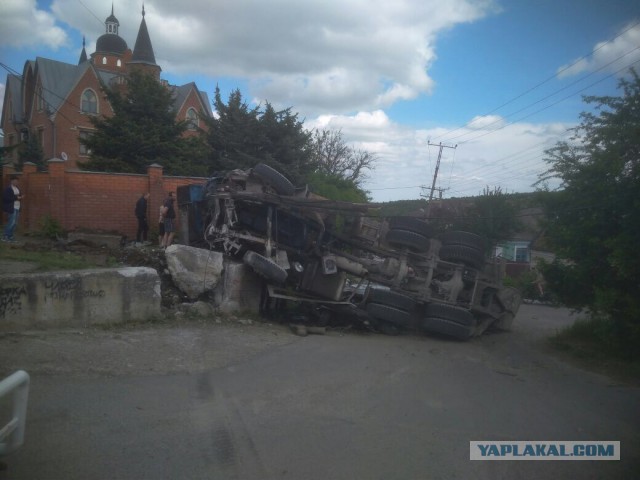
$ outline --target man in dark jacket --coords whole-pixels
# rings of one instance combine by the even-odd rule
[[[4,231],[2,241],[9,242],[15,242],[14,233],[17,226],[21,205],[21,201],[24,197],[18,187],[18,176],[11,176],[10,185],[6,187],[3,191],[2,201],[3,205],[3,211],[8,214],[8,219]]]
[[[137,200],[135,208],[135,215],[138,221],[138,227],[136,237],[136,242],[138,243],[147,241],[148,230],[149,228],[147,218],[147,208],[148,203],[149,193],[145,193]]]

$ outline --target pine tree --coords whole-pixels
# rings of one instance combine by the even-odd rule
[[[207,150],[204,143],[197,138],[184,138],[183,134],[187,127],[186,121],[177,121],[173,107],[173,99],[171,91],[151,76],[134,70],[128,77],[125,89],[104,87],[104,92],[114,112],[114,116],[91,118],[96,131],[82,142],[92,152],[90,160],[81,166],[87,170],[133,173],[145,173],[148,166],[153,163],[161,164],[166,174],[174,175],[205,174],[208,169],[206,163]]]

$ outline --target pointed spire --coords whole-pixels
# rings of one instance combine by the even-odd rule
[[[144,63],[154,65],[156,65],[155,57],[148,31],[145,19],[144,5],[143,4],[142,13],[142,19],[132,56],[132,62],[137,63]]]
[[[85,46],[86,48],[86,41],[84,35],[83,37],[83,45],[79,60],[78,65],[79,65],[87,61],[88,57],[87,56]]]
[[[112,3],[112,8],[111,15],[107,18],[105,22],[106,32],[108,34],[113,34],[118,35],[118,31],[119,23],[118,19],[117,19],[114,14],[114,10],[113,1]]]

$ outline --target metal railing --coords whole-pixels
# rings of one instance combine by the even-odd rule
[[[24,439],[30,378],[25,371],[19,370],[14,373],[0,382],[0,399],[10,394],[13,396],[13,406],[10,419],[7,424],[0,428],[0,456],[5,455],[15,450],[22,445]]]

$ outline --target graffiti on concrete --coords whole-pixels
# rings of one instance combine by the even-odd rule
[[[26,294],[26,288],[23,286],[19,287],[0,287],[0,318],[5,318],[6,315],[10,314],[14,315],[21,311],[22,307],[22,296]]]
[[[67,278],[63,279],[53,279],[44,281],[44,286],[46,291],[45,300],[49,299],[56,300],[64,300],[80,298],[102,298],[106,295],[104,290],[95,290],[89,289],[83,291],[80,278]]]

